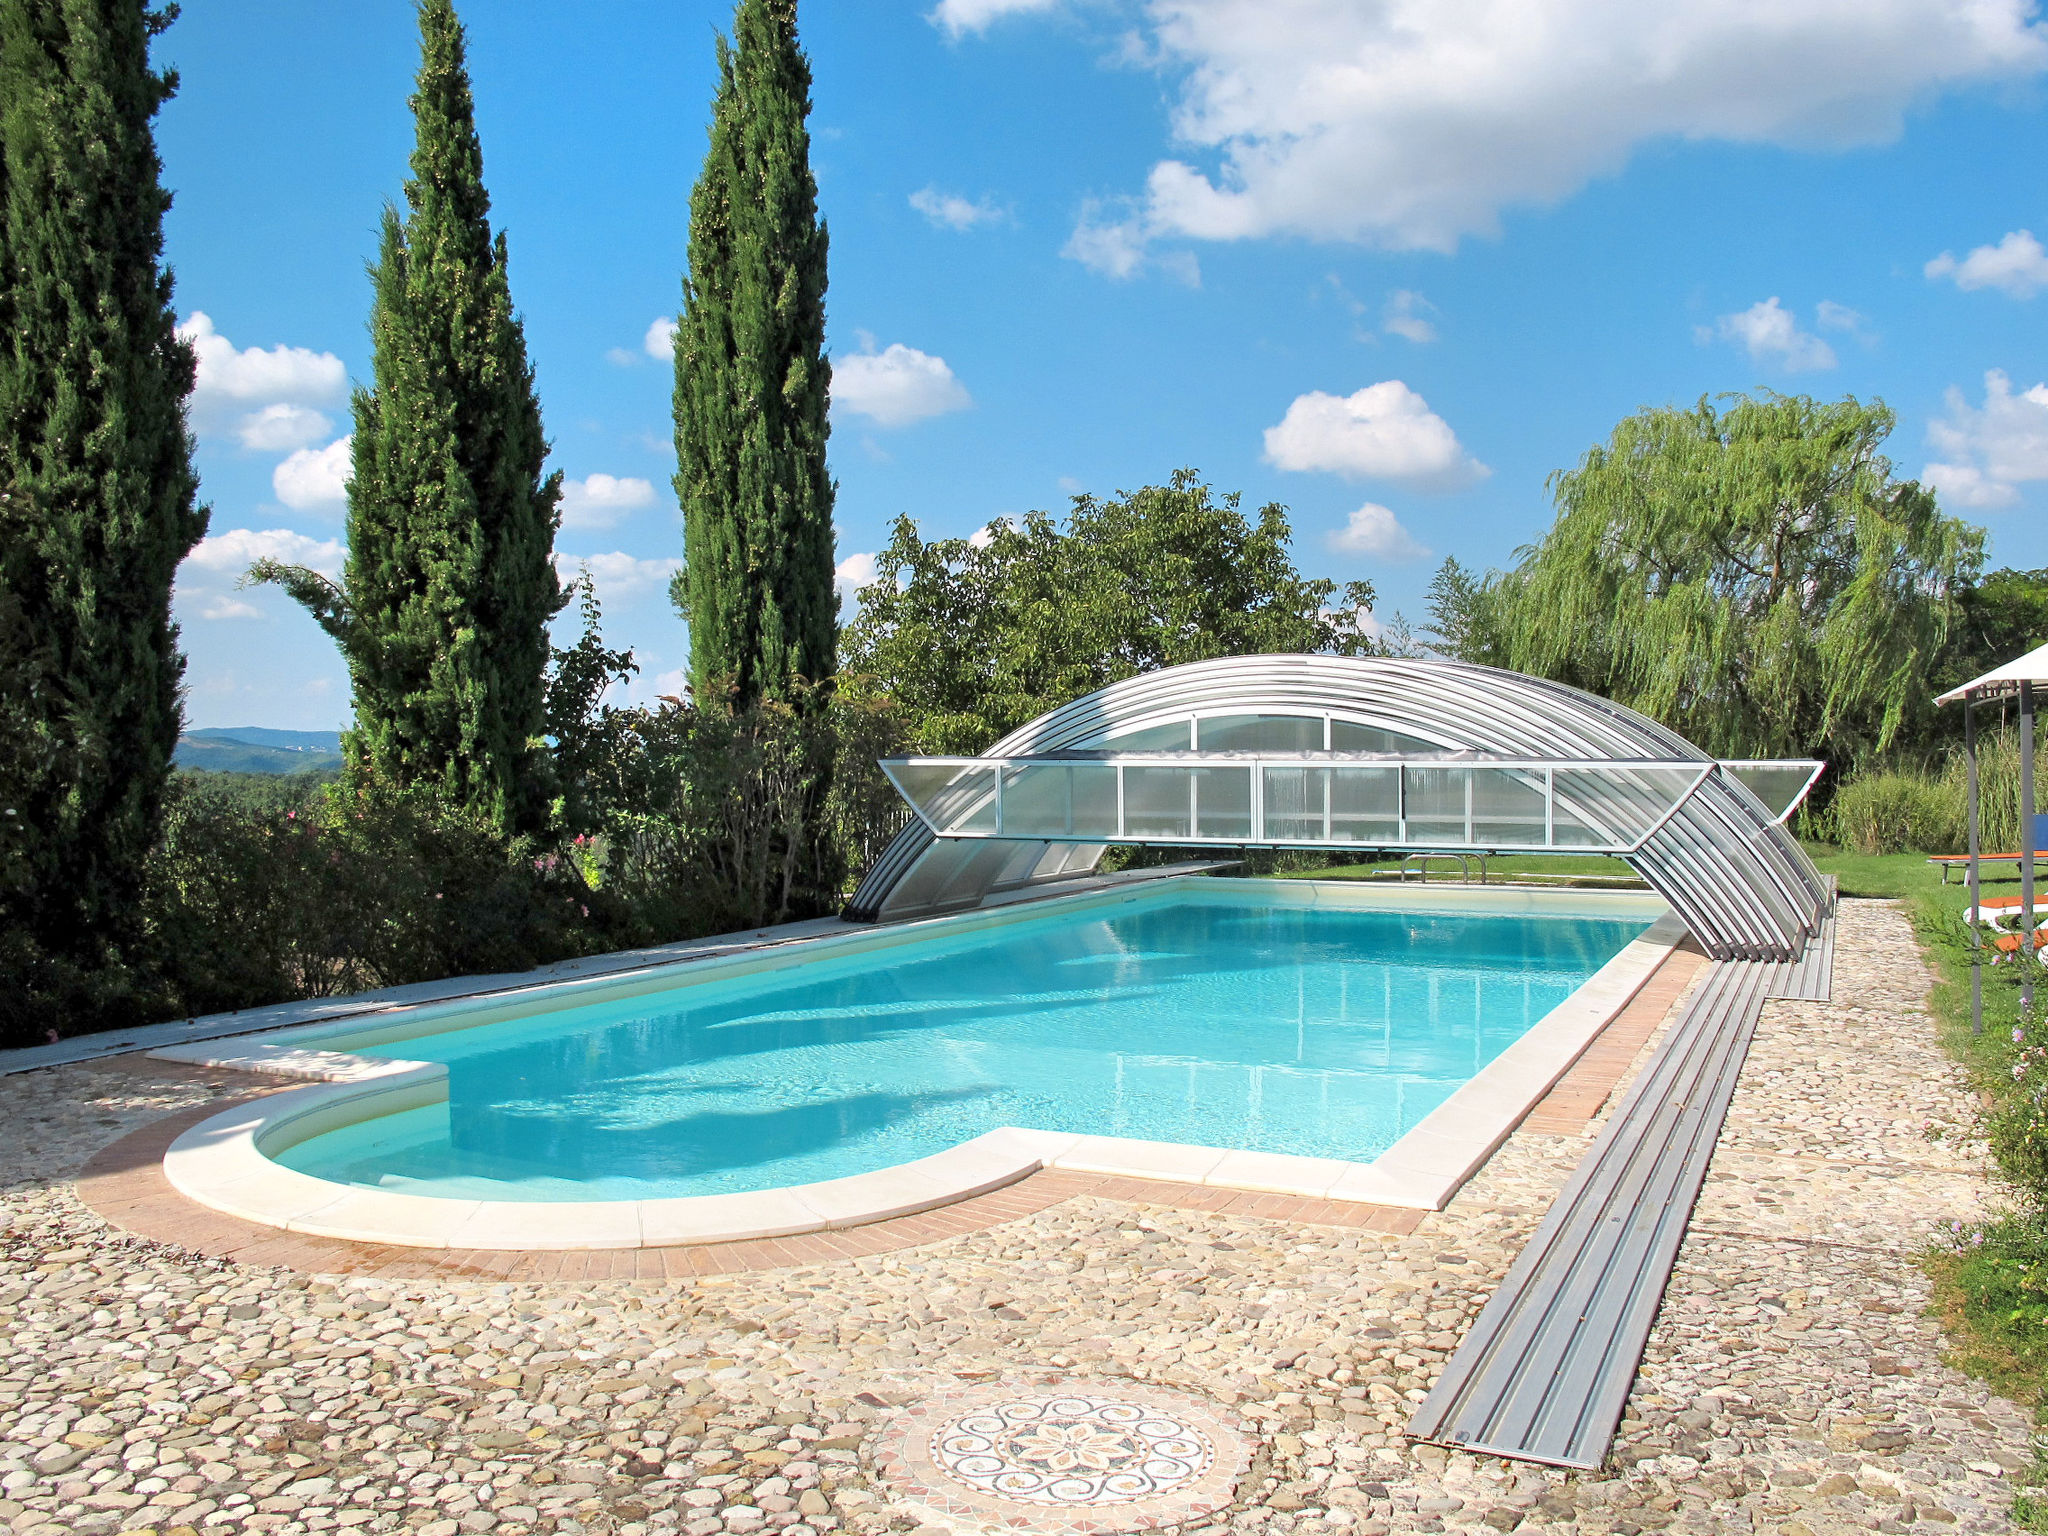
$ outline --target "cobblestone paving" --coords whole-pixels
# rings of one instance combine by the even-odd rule
[[[1518,1133],[1447,1211],[1404,1238],[1081,1198],[998,1228],[869,1259],[675,1284],[337,1281],[207,1260],[111,1230],[64,1183],[93,1150],[167,1112],[238,1093],[237,1085],[107,1063],[0,1080],[0,1519],[18,1533],[396,1532],[865,1535],[912,1526],[879,1496],[862,1456],[870,1431],[935,1388],[979,1380],[1135,1379],[1209,1395],[1259,1433],[1237,1509],[1184,1529],[1372,1536],[1391,1531],[1832,1532],[2006,1530],[2010,1474],[2027,1461],[2026,1415],[1947,1367],[1912,1252],[1941,1221],[1974,1213],[1983,1191],[1962,1088],[1920,1009],[1926,983],[1902,915],[1882,904],[1846,902],[1833,1004],[1770,1004],[1607,1472],[1573,1475],[1406,1443],[1398,1431],[1587,1144],[1584,1138]]]

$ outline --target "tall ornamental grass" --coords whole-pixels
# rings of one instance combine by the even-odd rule
[[[1968,786],[1966,758],[1958,747],[1934,769],[1890,768],[1856,775],[1842,785],[1829,812],[1833,841],[1858,853],[1872,855],[1916,851],[1934,854],[1966,852],[1968,839]],[[2017,851],[2020,841],[2020,775],[2017,731],[2007,728],[1986,733],[1979,739],[1980,809],[1980,847],[1987,853]]]

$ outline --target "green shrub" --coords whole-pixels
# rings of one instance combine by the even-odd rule
[[[195,1014],[464,974],[517,970],[608,947],[621,923],[617,900],[590,889],[576,860],[525,839],[504,842],[481,813],[451,807],[428,795],[324,792],[282,810],[231,785],[180,782],[152,866],[147,916],[162,972],[183,1013]]]
[[[1838,790],[1832,810],[1838,843],[1866,856],[1914,850],[1935,853],[1953,852],[1961,837],[1960,815],[1945,780],[1909,771],[1891,770],[1854,777]]]

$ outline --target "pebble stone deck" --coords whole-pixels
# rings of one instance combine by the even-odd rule
[[[98,1150],[169,1115],[244,1095],[245,1082],[115,1060],[0,1080],[0,1517],[19,1536],[336,1532],[582,1536],[872,1536],[936,1526],[934,1514],[891,1503],[875,1472],[893,1425],[934,1396],[985,1384],[1051,1394],[1112,1385],[1190,1394],[1246,1428],[1250,1460],[1228,1509],[1185,1519],[1181,1532],[1378,1536],[1391,1532],[1955,1532],[2008,1530],[2012,1474],[2029,1462],[2027,1414],[1946,1366],[1913,1249],[1988,1198],[1961,1079],[1934,1041],[1907,921],[1885,903],[1843,903],[1833,1003],[1769,1003],[1607,1470],[1572,1475],[1409,1443],[1399,1431],[1596,1130],[1569,1093],[1519,1130],[1451,1206],[1400,1233],[1163,1202],[1139,1185],[1087,1188],[1009,1219],[886,1251],[715,1274],[639,1279],[323,1273],[216,1255],[122,1230],[82,1202],[72,1181]]]

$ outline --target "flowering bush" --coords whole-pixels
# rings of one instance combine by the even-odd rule
[[[2017,1026],[2011,1029],[2010,1052],[2003,1079],[1993,1094],[1984,1120],[1987,1140],[2000,1174],[2029,1204],[2048,1206],[2048,1031],[2038,1029],[2024,1011]]]

